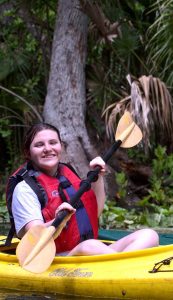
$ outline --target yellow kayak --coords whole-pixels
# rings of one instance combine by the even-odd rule
[[[19,291],[43,293],[48,293],[78,296],[85,297],[119,299],[151,299],[162,299],[173,300],[173,244],[142,250],[116,254],[89,256],[67,257],[56,257],[48,270],[41,274],[34,274],[22,269],[19,265],[15,254],[5,253],[5,249],[3,246],[5,236],[0,236],[0,289],[10,289],[14,291]],[[12,246],[16,247],[17,239],[13,239]]]

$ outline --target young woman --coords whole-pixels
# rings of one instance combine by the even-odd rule
[[[67,224],[55,241],[56,245],[57,253],[68,252],[68,255],[90,255],[134,250],[157,246],[159,242],[158,234],[153,229],[145,229],[139,230],[131,234],[108,246],[98,240],[98,219],[103,210],[105,201],[105,193],[103,177],[105,170],[105,164],[101,157],[97,157],[89,163],[91,171],[96,166],[100,165],[101,169],[97,182],[92,183],[92,187],[89,191],[85,192],[73,208],[68,201],[70,198],[80,186],[81,180],[75,172],[66,165],[60,162],[62,149],[62,144],[59,132],[54,126],[45,123],[41,123],[32,126],[27,133],[24,142],[24,152],[27,162],[25,166],[29,177],[35,181],[45,197],[45,203],[44,207],[41,206],[39,197],[31,187],[27,180],[23,180],[16,185],[12,196],[12,211],[17,235],[21,238],[31,227],[42,224],[44,226],[50,226],[59,211],[65,209],[73,214]]]

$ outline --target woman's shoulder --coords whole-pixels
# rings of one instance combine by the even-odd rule
[[[25,181],[26,180],[23,180],[18,183],[17,184],[14,190],[14,193],[26,192],[29,193],[27,192],[32,193],[33,193],[35,194],[33,190]]]

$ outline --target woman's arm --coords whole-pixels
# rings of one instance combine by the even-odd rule
[[[55,218],[50,221],[45,223],[39,220],[34,220],[25,225],[24,229],[24,233],[25,233],[32,227],[37,225],[41,225],[47,227],[51,226],[51,225],[54,221],[58,213],[63,210],[68,210],[70,214],[66,217],[66,222],[70,219],[73,214],[75,213],[76,209],[73,208],[69,203],[65,202],[63,203],[56,209],[55,214]],[[64,225],[61,230],[62,230],[64,226],[65,228],[65,225]],[[59,226],[61,226],[60,224]]]
[[[92,183],[92,188],[94,191],[96,195],[97,202],[98,208],[98,217],[100,216],[104,208],[104,204],[106,199],[105,188],[103,176],[104,176],[106,170],[106,166],[105,163],[101,157],[95,157],[90,163],[90,168],[93,169],[97,166],[100,166],[101,168],[97,181]]]
[[[12,207],[12,211],[14,219],[15,225],[16,230],[18,237],[22,238],[25,233],[32,227],[37,225],[41,225],[47,227],[51,225],[53,223],[54,219],[48,222],[44,222],[41,210],[41,206],[36,194],[34,192],[30,187],[28,184],[23,181],[16,186],[13,194]],[[72,214],[76,211],[75,210],[70,204],[66,203],[62,203],[57,209],[55,212],[55,217],[60,210],[66,209],[70,211],[72,216]]]

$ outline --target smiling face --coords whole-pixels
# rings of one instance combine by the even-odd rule
[[[47,174],[47,175],[54,176],[57,170],[58,164],[60,160],[60,157],[62,149],[61,143],[58,136],[57,132],[53,130],[49,129],[43,129],[36,134],[30,145],[29,154],[29,158],[32,162],[34,167],[38,170],[39,170]]]

